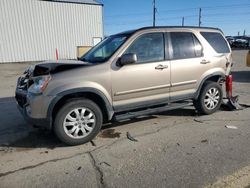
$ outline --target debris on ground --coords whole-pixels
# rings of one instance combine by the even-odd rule
[[[94,141],[92,139],[90,142],[92,146],[96,147],[96,145]]]
[[[226,98],[223,102],[223,107],[228,110],[230,111],[239,110],[243,110],[245,108],[244,105],[239,104],[239,96],[231,96],[233,97]]]
[[[132,141],[137,142],[138,142],[138,140],[132,137],[128,131],[127,133],[127,138]]]
[[[178,147],[179,145],[180,147],[180,143],[176,143]]]
[[[40,154],[45,154],[43,153],[47,154],[50,152],[47,151],[43,151],[45,152],[40,152]]]
[[[202,143],[208,143],[208,141],[209,140],[205,139],[200,142]]]
[[[81,166],[77,168],[78,171],[81,170],[82,167]]]
[[[250,105],[244,104],[239,104],[243,107],[246,108],[250,108]]]
[[[115,129],[105,129],[107,130],[102,130],[98,136],[102,138],[120,138],[121,133],[119,132],[115,132]]]
[[[225,126],[226,128],[231,129],[238,129],[238,127],[234,126]]]
[[[194,121],[200,123],[204,123],[202,120],[194,119]]]
[[[105,162],[101,162],[100,165],[104,164],[110,167],[111,165],[109,163]]]

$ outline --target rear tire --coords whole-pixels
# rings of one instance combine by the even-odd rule
[[[86,143],[92,140],[99,132],[102,126],[103,116],[99,106],[92,101],[88,99],[82,98],[84,99],[78,99],[71,101],[67,102],[58,112],[55,119],[54,124],[54,131],[57,137],[64,143],[68,145],[78,145]]]
[[[220,108],[222,101],[223,94],[222,89],[220,84],[216,82],[209,81],[204,84],[204,85],[197,100],[194,100],[194,105],[196,109],[200,114],[207,115],[211,114],[215,112]]]

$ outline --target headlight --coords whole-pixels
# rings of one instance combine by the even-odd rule
[[[33,78],[34,84],[32,84],[28,90],[31,93],[37,94],[41,94],[46,88],[48,84],[51,79],[51,76],[49,75],[45,76],[43,76],[35,77]]]

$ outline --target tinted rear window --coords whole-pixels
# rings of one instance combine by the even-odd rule
[[[190,32],[172,32],[170,33],[173,50],[173,59],[183,59],[201,57],[202,55],[202,47],[200,43],[196,37]]]
[[[201,32],[201,34],[209,43],[214,49],[217,53],[230,53],[230,50],[227,42],[220,33],[214,32]]]

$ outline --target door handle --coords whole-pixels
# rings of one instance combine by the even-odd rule
[[[169,68],[168,67],[168,65],[161,65],[161,64],[155,67],[156,70],[161,70]]]
[[[204,59],[199,63],[203,64],[207,64],[211,62]]]

